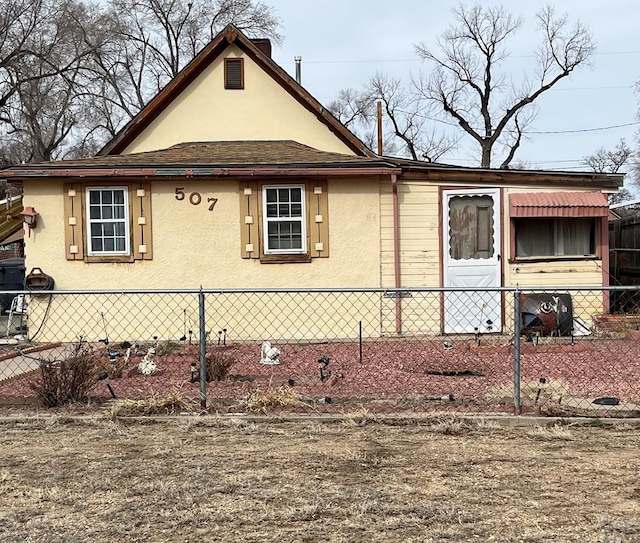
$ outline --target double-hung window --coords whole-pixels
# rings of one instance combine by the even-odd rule
[[[303,254],[307,252],[305,194],[305,185],[279,185],[275,186],[264,186],[262,195],[263,209],[264,254]]]
[[[87,249],[89,255],[130,255],[129,214],[128,188],[119,186],[113,187],[86,187],[87,225]]]

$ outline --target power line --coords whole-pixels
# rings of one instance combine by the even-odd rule
[[[526,131],[525,134],[559,134],[580,133],[601,131],[626,127],[640,124],[640,121],[635,122],[594,128],[580,129],[571,130],[555,131]]]
[[[421,63],[425,61],[420,58],[406,58],[404,59],[352,59],[330,60],[306,60],[304,64],[341,64],[364,63],[395,63],[399,62],[408,63]],[[640,51],[616,51],[611,52],[594,52],[595,56],[633,55],[640,54]],[[528,54],[526,55],[510,55],[508,58],[516,59],[521,58],[535,58],[536,55]]]
[[[523,135],[532,135],[530,134],[541,135],[566,134],[596,132],[640,125],[640,121],[635,122],[599,127],[578,129],[551,131],[535,131],[525,130]],[[455,127],[459,127],[459,123],[444,120],[419,113],[412,113],[402,110],[397,110],[400,112],[409,115],[415,115],[425,119]]]

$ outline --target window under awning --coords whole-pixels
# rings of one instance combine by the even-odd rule
[[[606,196],[600,192],[552,192],[550,193],[518,193],[509,195],[509,209],[511,218],[524,217],[608,217],[609,208]]]

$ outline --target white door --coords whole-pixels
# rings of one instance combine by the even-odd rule
[[[480,288],[501,287],[501,275],[500,250],[501,246],[500,223],[500,189],[477,190],[443,190],[443,263],[444,287]],[[444,333],[476,333],[501,332],[501,292],[449,292],[444,295]]]

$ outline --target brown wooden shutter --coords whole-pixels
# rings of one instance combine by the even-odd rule
[[[152,249],[151,199],[151,183],[137,183],[130,186],[130,197],[132,213],[131,218],[132,238],[133,242],[132,253],[135,260],[151,260],[153,256]]]
[[[226,58],[224,61],[224,67],[225,89],[244,89],[243,58]]]
[[[260,244],[259,233],[260,214],[259,211],[259,186],[257,182],[241,182],[239,191],[240,197],[241,256],[248,259],[253,258],[259,258],[261,250]]]
[[[321,258],[329,256],[329,240],[328,193],[327,195],[328,184],[326,180],[311,182],[307,183],[308,204],[309,244],[309,253],[312,258]]]
[[[84,225],[82,207],[84,187],[80,184],[70,184],[68,183],[63,185],[64,217],[65,224],[64,228],[65,234],[65,255],[67,260],[83,260],[84,256]]]

